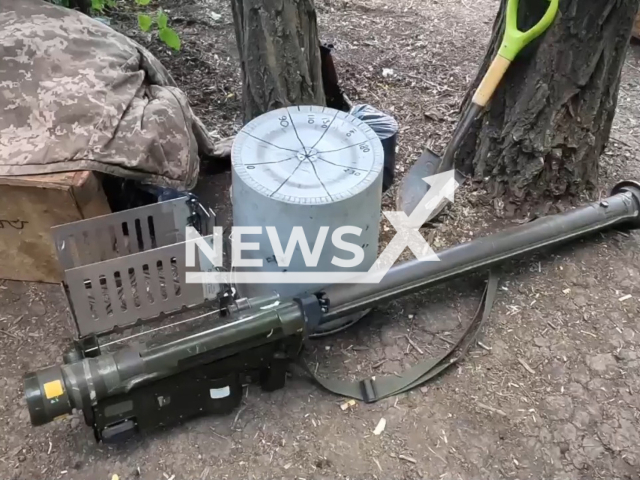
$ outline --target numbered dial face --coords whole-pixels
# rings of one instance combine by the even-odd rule
[[[314,204],[332,203],[353,196],[365,189],[380,175],[384,161],[384,154],[380,140],[369,126],[348,113],[328,108],[312,106],[301,106],[280,109],[269,112],[248,123],[238,134],[234,143],[232,154],[233,168],[245,183],[265,196],[289,203]]]

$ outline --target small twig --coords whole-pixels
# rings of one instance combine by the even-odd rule
[[[400,454],[399,456],[398,454],[398,458],[409,462],[414,464],[418,463],[417,462],[414,458]]]
[[[536,373],[523,359],[519,358],[518,359],[519,362],[529,373],[534,374]]]
[[[428,446],[428,448],[435,456],[446,464],[448,465],[448,462],[441,456],[436,453],[432,448]]]
[[[491,347],[487,346],[481,342],[479,341],[477,341],[478,346],[479,346],[484,349],[488,351],[491,351],[492,349]]]
[[[620,143],[628,147],[630,147],[631,146],[627,143],[621,140],[620,139],[613,136],[612,135],[611,139],[616,142]],[[633,68],[635,68],[634,66]]]
[[[244,406],[241,408],[240,408],[236,415],[231,427],[233,429],[234,429],[236,424],[238,420],[240,415],[246,407]]]
[[[205,468],[202,472],[200,476],[200,479],[204,480],[208,477],[210,468],[209,467],[205,467]]]
[[[593,333],[582,330],[580,330],[581,333],[592,336],[592,337],[597,338],[597,335],[593,334]]]
[[[10,329],[8,330],[13,330],[17,325],[25,316],[26,315],[20,315],[13,323]]]
[[[557,326],[552,323],[550,322],[552,321],[547,321],[547,323],[549,326],[555,330],[559,329],[558,328]]]
[[[227,437],[217,433],[214,429],[215,428],[211,427],[209,428],[212,430],[213,434],[225,440],[226,440],[230,441],[231,440]]]
[[[373,432],[375,434],[373,435],[379,436],[384,430],[386,426],[386,420],[385,418],[381,418]]]
[[[640,68],[636,67],[635,66],[630,64],[629,62],[625,62],[625,65],[630,67],[631,68],[632,68],[640,72]]]
[[[405,335],[406,338],[410,345],[420,353],[421,355],[424,354],[423,350],[407,335]]]
[[[503,411],[495,408],[484,404],[480,402],[476,402],[477,406],[481,408],[505,417],[508,415]]]
[[[0,333],[2,333],[8,336],[12,337],[16,339],[18,339],[19,338],[15,335],[9,332],[4,330],[0,330]]]
[[[451,345],[455,345],[455,342],[454,342],[443,337],[437,334],[435,334],[436,337],[441,340]]]

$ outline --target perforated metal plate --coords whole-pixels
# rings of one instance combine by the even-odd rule
[[[117,328],[128,328],[146,320],[193,306],[201,306],[206,302],[212,300],[218,292],[207,285],[185,283],[186,270],[201,271],[209,269],[211,265],[201,265],[201,256],[195,255],[196,264],[188,269],[185,265],[186,257],[186,242],[178,243],[102,262],[69,269],[65,273],[65,281],[74,314],[79,336],[102,335],[113,331]],[[203,238],[211,240],[211,236]]]
[[[210,230],[213,226],[215,216],[191,197],[186,196],[177,199],[53,227],[52,231],[60,264],[65,269],[64,284],[79,336],[102,335],[132,326],[184,308],[201,305],[215,298],[220,289],[218,285],[185,284],[186,227],[195,222],[205,239],[211,239]],[[211,264],[200,264],[207,259],[196,255],[195,271],[211,271]]]
[[[185,240],[185,229],[191,215],[188,196],[181,198],[92,218],[52,227],[51,232],[54,239],[60,265],[64,270],[120,257],[154,248],[168,245]]]

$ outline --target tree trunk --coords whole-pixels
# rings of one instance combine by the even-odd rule
[[[322,80],[320,45],[318,37],[315,8],[312,0],[231,0],[238,47],[240,54],[243,85],[243,115],[245,123],[265,112],[290,105],[325,105],[325,99]]]
[[[524,213],[557,198],[592,192],[597,186],[599,157],[608,141],[616,106],[621,70],[629,42],[634,17],[638,9],[638,0],[563,0],[554,24],[533,45],[529,45],[514,61],[483,115],[479,118],[456,155],[456,165],[463,172],[483,181],[491,195],[502,197],[511,210],[517,209]],[[463,103],[463,111],[469,106],[471,97],[499,47],[504,29],[506,0],[503,0],[493,28],[493,33],[486,57],[474,82]],[[526,30],[540,18],[547,4],[540,0],[520,0],[518,24],[521,30]]]

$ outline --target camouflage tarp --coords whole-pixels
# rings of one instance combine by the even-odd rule
[[[199,167],[199,155],[213,155],[214,146],[203,125],[190,109],[186,95],[179,89],[162,64],[143,47],[100,22],[78,12],[37,0],[0,0],[0,175],[30,175],[75,170],[93,170],[173,188],[191,189],[196,183]]]

